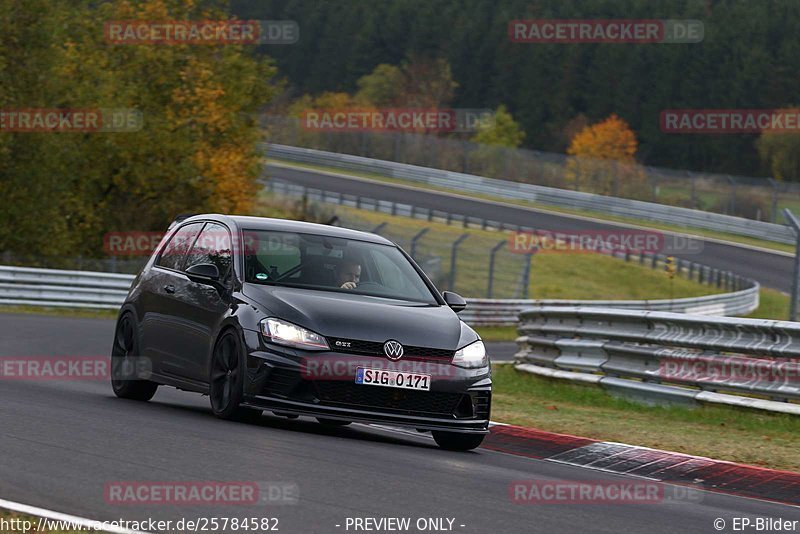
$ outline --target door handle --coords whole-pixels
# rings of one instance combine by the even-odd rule
[[[175,293],[175,286],[170,284],[171,285],[165,285],[163,289],[168,293],[172,294]]]

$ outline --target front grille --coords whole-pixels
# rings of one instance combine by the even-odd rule
[[[464,395],[455,393],[403,390],[335,381],[319,381],[315,383],[319,398],[324,404],[341,405],[356,407],[377,408],[410,415],[424,413],[442,415],[452,415]]]
[[[353,354],[382,357],[386,357],[383,351],[383,342],[377,342],[341,338],[328,338],[327,340],[332,351]],[[441,361],[446,360],[451,360],[455,353],[453,350],[425,347],[409,346],[403,345],[404,353],[403,358],[410,359],[421,359]]]

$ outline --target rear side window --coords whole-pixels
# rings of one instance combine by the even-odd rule
[[[204,264],[212,264],[216,265],[220,273],[220,277],[224,279],[230,267],[232,259],[232,252],[230,232],[225,226],[215,223],[208,223],[203,229],[199,236],[192,247],[188,255],[184,270],[193,265]]]
[[[175,232],[161,252],[156,264],[161,267],[178,270],[181,268],[184,259],[189,249],[205,223],[199,222],[185,225],[181,227]]]

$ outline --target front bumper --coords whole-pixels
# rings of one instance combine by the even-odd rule
[[[384,358],[333,352],[312,352],[265,344],[256,332],[247,332],[248,355],[244,402],[248,406],[285,413],[372,423],[382,423],[410,427],[422,430],[437,430],[478,434],[488,433],[491,403],[491,383],[490,368],[465,369],[451,365],[448,361],[419,361],[411,359],[395,363]],[[355,371],[357,367],[399,370],[431,375],[431,391],[422,391],[355,384]]]

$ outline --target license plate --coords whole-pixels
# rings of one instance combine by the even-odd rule
[[[429,375],[365,368],[359,367],[356,372],[355,383],[357,384],[372,385],[404,389],[429,391],[431,378]]]

